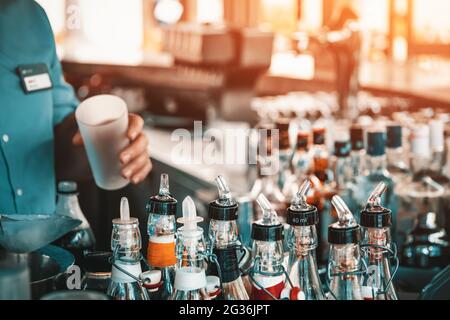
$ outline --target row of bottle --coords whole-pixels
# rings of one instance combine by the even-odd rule
[[[367,194],[381,182],[388,184],[388,191],[383,201],[383,206],[391,208],[394,213],[394,226],[393,235],[404,253],[404,262],[410,265],[434,266],[443,264],[445,259],[441,257],[437,259],[429,257],[425,264],[416,262],[424,259],[411,256],[416,221],[421,215],[430,214],[435,217],[436,224],[426,232],[433,234],[444,234],[435,246],[441,247],[446,243],[447,231],[450,226],[450,169],[450,155],[445,156],[444,131],[444,120],[436,118],[430,119],[428,124],[406,122],[398,115],[398,123],[384,121],[368,125],[330,122],[322,119],[312,124],[304,119],[276,118],[271,121],[262,121],[258,126],[258,149],[266,151],[258,153],[257,163],[258,177],[252,188],[251,193],[253,200],[261,192],[272,202],[279,215],[284,219],[286,210],[301,181],[308,179],[314,184],[309,196],[309,201],[319,209],[322,222],[319,227],[319,237],[320,241],[319,260],[324,263],[328,256],[328,248],[325,235],[329,224],[334,221],[336,216],[330,201],[334,194],[341,196],[349,206],[352,212],[358,212],[364,207]],[[279,163],[278,170],[266,170],[275,167],[273,163]],[[259,218],[260,210],[256,209],[254,218]],[[279,136],[273,137],[275,131]],[[330,140],[335,142],[330,146]]]
[[[130,217],[127,199],[122,198],[120,219],[114,219],[111,244],[112,254],[112,272],[107,294],[114,299],[137,300],[158,299],[181,300],[207,300],[214,299],[237,300],[264,300],[279,299],[302,300],[343,299],[397,299],[393,288],[390,261],[396,255],[390,237],[391,211],[381,206],[380,199],[387,187],[383,182],[375,189],[361,215],[361,228],[340,196],[333,196],[332,201],[338,216],[338,221],[328,227],[328,237],[331,244],[328,269],[329,295],[325,296],[319,275],[315,251],[318,243],[316,227],[320,219],[317,208],[307,203],[307,195],[311,186],[308,180],[303,183],[287,211],[287,225],[280,222],[272,205],[263,194],[258,195],[257,202],[262,212],[261,219],[252,223],[252,238],[253,242],[251,254],[241,244],[237,225],[238,207],[223,177],[219,176],[216,181],[220,197],[209,204],[209,217],[208,242],[204,236],[204,230],[197,225],[203,219],[197,216],[193,200],[188,196],[182,203],[183,216],[176,221],[175,216],[177,201],[170,194],[167,174],[162,174],[159,194],[150,198],[147,205],[149,242],[146,260],[141,253],[142,244],[137,219]],[[251,267],[244,273],[240,267],[245,258],[251,258]],[[176,222],[183,225],[176,230]],[[143,264],[147,270],[143,272]]]

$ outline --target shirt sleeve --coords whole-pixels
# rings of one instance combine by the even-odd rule
[[[63,73],[61,64],[56,54],[56,50],[54,50],[53,55],[53,59],[52,64],[50,67],[51,78],[53,83],[52,93],[53,103],[53,122],[54,126],[55,126],[64,120],[65,117],[74,112],[79,102],[75,94],[73,87],[65,81]]]

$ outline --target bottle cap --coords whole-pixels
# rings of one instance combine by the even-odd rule
[[[264,195],[260,194],[257,199],[257,203],[261,208],[263,212],[263,218],[259,221],[252,224],[252,231],[251,236],[253,240],[266,241],[278,241],[284,239],[284,229],[283,225],[278,222],[277,214],[273,209],[270,203]]]
[[[361,226],[369,228],[383,228],[392,226],[391,210],[388,209],[381,206],[381,198],[382,194],[387,190],[387,186],[384,182],[380,182],[370,196],[368,200],[365,208],[361,212]]]
[[[198,231],[197,224],[198,223],[204,220],[203,219],[203,218],[197,216],[195,204],[191,197],[187,196],[184,200],[182,204],[183,217],[177,219],[177,223],[178,222],[185,225],[179,229],[185,233],[188,232],[194,232]]]
[[[322,127],[318,127],[313,129],[313,144],[318,145],[324,145],[325,143],[325,139],[326,129]]]
[[[419,125],[414,128],[411,131],[410,141],[411,145],[411,152],[415,155],[426,157],[430,155],[430,130],[428,126],[424,125]]]
[[[209,204],[209,215],[210,219],[225,221],[230,221],[237,220],[238,216],[238,204],[231,198],[231,193],[225,180],[222,176],[218,176],[215,180],[219,193],[219,198]]]
[[[133,224],[138,225],[139,222],[137,218],[130,217],[130,212],[128,199],[126,197],[122,197],[121,199],[120,206],[120,218],[118,219],[113,219],[113,224],[124,225],[131,225]]]
[[[176,290],[185,291],[199,290],[200,289],[206,288],[207,284],[206,273],[205,275],[205,270],[197,267],[181,267],[176,270],[174,283],[174,287]]]
[[[298,192],[294,198],[290,206],[287,211],[287,224],[294,226],[309,226],[318,224],[319,220],[319,216],[317,208],[314,206],[309,205],[306,201],[306,196],[310,189],[311,184],[309,180],[305,180],[300,187]]]
[[[402,147],[402,128],[400,125],[394,124],[396,125],[388,125],[387,128],[387,147],[393,149],[399,148]]]
[[[297,150],[303,150],[307,151],[309,148],[309,132],[301,131],[300,130],[297,134]]]
[[[434,119],[435,120],[431,120],[429,125],[430,131],[430,143],[432,150],[443,150],[444,148],[444,123],[443,121]]]
[[[72,181],[62,181],[58,183],[58,193],[61,194],[77,194],[77,183]]]
[[[173,198],[170,194],[169,187],[169,176],[166,174],[162,174],[161,176],[159,194],[151,197],[150,198],[146,205],[146,212],[149,213],[163,215],[176,215],[177,204],[177,200]]]
[[[386,139],[386,133],[381,131],[369,131],[367,134],[367,151],[368,155],[373,156],[381,156],[385,155]]]
[[[335,150],[334,153],[336,157],[348,157],[350,154],[351,149],[351,145],[350,141],[335,141],[334,146],[335,146]]]
[[[358,125],[353,125],[350,130],[350,137],[352,146],[352,150],[356,151],[363,150],[364,148],[364,132],[362,126]]]
[[[359,243],[361,235],[360,234],[360,226],[356,222],[353,215],[350,211],[345,203],[341,197],[334,195],[331,201],[338,214],[338,222],[335,223],[329,226],[328,231],[328,242],[331,244],[346,244]]]

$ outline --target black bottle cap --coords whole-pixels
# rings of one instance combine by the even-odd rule
[[[222,248],[216,248],[212,251],[217,257],[217,261],[220,266],[221,270],[221,278],[223,283],[228,283],[233,281],[240,277],[239,264],[237,254],[237,248],[233,246],[232,247]]]
[[[210,201],[208,212],[210,219],[225,221],[228,221],[237,220],[238,216],[238,204],[234,204],[229,206],[223,206],[219,205],[216,201],[212,201],[211,203]]]
[[[380,156],[385,155],[386,139],[386,133],[381,131],[369,131],[367,135],[367,151],[368,155],[375,156]]]
[[[313,144],[317,145],[321,145],[325,144],[325,128],[316,128],[314,129],[313,130]]]
[[[338,157],[348,157],[350,154],[351,149],[351,145],[350,141],[335,141],[334,145],[335,149],[334,154]]]
[[[317,208],[313,206],[310,206],[310,209],[305,211],[294,210],[289,207],[287,211],[287,223],[292,226],[310,226],[318,224],[319,220],[319,216]]]
[[[361,211],[360,225],[364,227],[371,228],[381,228],[390,227],[392,224],[392,219],[391,210],[381,207],[376,207],[371,210],[365,209]]]
[[[331,244],[355,244],[359,243],[361,237],[360,230],[360,226],[358,225],[351,227],[347,228],[343,228],[333,227],[333,225],[330,225],[328,229],[328,242]]]
[[[146,205],[146,212],[149,213],[157,214],[162,215],[176,215],[177,204],[177,200],[173,198],[169,199],[163,199],[165,200],[158,198],[162,196],[152,196],[149,200]]]
[[[363,128],[359,125],[353,125],[350,130],[350,134],[352,147],[352,150],[356,151],[363,150],[364,148],[364,133]]]
[[[252,226],[251,238],[254,240],[263,241],[279,241],[284,239],[284,228],[282,224],[272,225],[264,225],[256,223],[253,223]]]
[[[387,147],[390,148],[398,148],[402,146],[402,127],[399,125],[389,125],[387,128]]]

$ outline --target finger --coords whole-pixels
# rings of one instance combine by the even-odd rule
[[[121,172],[123,177],[129,180],[134,175],[145,165],[148,160],[148,155],[144,154],[142,154],[136,158],[129,163],[123,168]]]
[[[129,114],[129,119],[128,134],[127,132],[128,137],[131,141],[135,140],[141,132],[143,128],[144,124],[144,122],[143,118],[138,115],[134,114]]]
[[[72,142],[75,146],[79,146],[83,145],[83,140],[81,135],[79,131],[77,131],[77,133],[73,136],[72,141]]]
[[[145,153],[148,156],[147,148],[148,144],[148,140],[146,136],[145,135],[141,133],[135,141],[134,141],[121,152],[119,157],[122,164],[125,165],[141,154]]]
[[[134,184],[137,184],[143,181],[147,176],[152,169],[152,164],[149,158],[148,160],[144,166],[139,170],[139,172],[132,176],[131,182]]]

